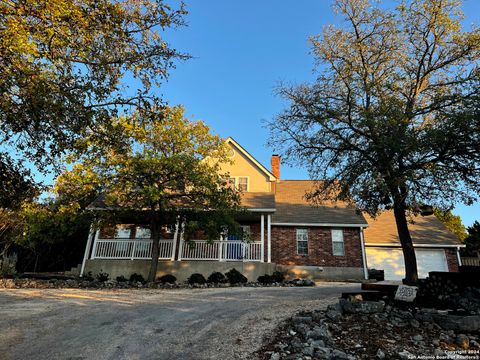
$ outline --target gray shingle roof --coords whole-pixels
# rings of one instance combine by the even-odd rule
[[[419,215],[412,218],[413,223],[409,223],[408,225],[414,245],[422,244],[427,245],[461,245],[461,243],[455,235],[447,229],[445,225],[433,215],[429,216],[423,216]],[[365,229],[365,243],[373,245],[376,244],[390,244],[400,246],[400,243],[397,232],[396,224],[393,211],[384,211],[374,219],[366,215],[369,227]]]
[[[366,221],[362,215],[353,207],[343,202],[326,202],[320,206],[314,206],[305,199],[305,194],[314,190],[315,186],[315,181],[309,180],[284,180],[276,183],[276,192],[275,196],[276,210],[272,220],[273,223],[294,223],[317,224],[352,224],[365,225]]]

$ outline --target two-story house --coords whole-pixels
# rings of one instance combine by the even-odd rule
[[[260,275],[278,270],[287,272],[290,277],[309,277],[317,279],[363,279],[367,277],[367,258],[376,267],[391,264],[386,258],[390,254],[396,254],[392,262],[403,264],[399,244],[393,237],[384,243],[378,238],[386,218],[391,226],[392,214],[384,213],[380,221],[369,220],[376,230],[370,232],[373,239],[365,238],[365,230],[369,225],[365,218],[353,206],[340,202],[329,202],[313,207],[305,198],[306,194],[314,189],[315,183],[309,180],[282,180],[280,174],[280,158],[276,154],[271,157],[271,168],[267,169],[232,138],[227,138],[233,163],[223,165],[222,173],[230,173],[230,183],[242,192],[242,206],[248,209],[237,218],[248,241],[231,236],[212,241],[194,240],[194,246],[187,245],[176,227],[166,229],[160,242],[158,276],[168,273],[174,274],[179,280],[183,280],[193,273],[198,272],[206,276],[215,271],[225,272],[234,267],[253,281]],[[123,275],[127,277],[133,273],[147,274],[151,257],[150,229],[134,224],[120,224],[114,229],[101,229],[91,233],[87,243],[81,273],[87,272],[98,273],[101,269],[112,277]],[[427,221],[430,228],[434,226],[446,237],[439,240],[430,249],[427,245],[434,240],[422,240],[422,255],[429,249],[435,252],[435,260],[425,266],[425,271],[450,269],[455,270],[457,266],[455,252],[460,244],[448,234],[437,219]],[[400,271],[394,269],[388,276],[397,279]],[[445,250],[440,245],[446,241],[447,248],[442,258],[440,250]]]

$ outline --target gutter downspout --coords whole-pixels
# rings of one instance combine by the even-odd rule
[[[86,261],[88,258],[88,254],[91,247],[92,242],[93,238],[95,235],[95,230],[93,225],[94,223],[94,221],[93,220],[90,226],[90,229],[84,254],[79,277],[83,277],[85,269]]]
[[[364,275],[365,280],[369,279],[368,278],[368,271],[367,267],[366,256],[364,240],[363,227],[360,227],[360,239],[361,243],[362,259],[363,263]]]
[[[457,249],[456,253],[457,257],[458,267],[462,266],[462,263],[460,253],[460,247],[457,247]]]

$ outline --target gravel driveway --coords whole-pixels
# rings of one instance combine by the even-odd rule
[[[162,290],[92,290],[70,289],[0,289],[0,358],[5,359],[223,359],[237,359],[248,358],[261,344],[278,322],[300,310],[324,307],[337,299],[341,292],[359,290],[359,284],[325,283],[312,288],[237,288]]]

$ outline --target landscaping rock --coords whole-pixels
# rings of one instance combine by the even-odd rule
[[[349,356],[344,352],[336,349],[334,350],[333,350],[331,355],[331,359],[340,360],[348,360],[349,358]]]
[[[344,299],[340,299],[340,304],[342,308],[344,313],[351,314],[361,313],[362,314],[368,314],[379,313],[383,311],[385,306],[385,301],[351,301]]]
[[[385,353],[380,349],[378,349],[376,353],[375,357],[379,359],[385,359]]]

